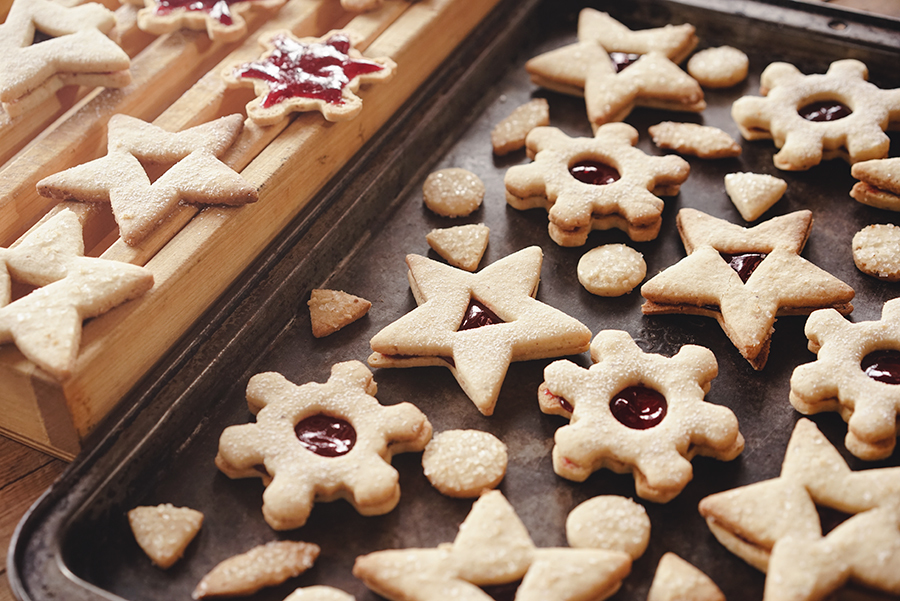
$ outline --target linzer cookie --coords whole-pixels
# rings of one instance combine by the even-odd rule
[[[377,388],[370,371],[357,360],[334,365],[328,383],[322,384],[313,382],[298,386],[276,373],[257,374],[249,382],[247,392],[248,407],[257,417],[256,423],[227,427],[221,435],[215,465],[230,478],[261,477],[267,486],[263,496],[263,514],[268,524],[277,531],[298,528],[306,522],[314,502],[327,502],[344,497],[363,515],[380,515],[391,511],[399,501],[400,491],[397,472],[390,464],[391,457],[396,453],[421,451],[431,438],[432,428],[426,417],[410,403],[382,407],[374,396]]]
[[[681,154],[691,155],[706,159],[714,159],[735,157],[740,155],[742,150],[739,144],[726,132],[718,128],[691,123],[685,123],[666,121],[649,127],[648,131],[655,145],[661,148],[673,150]]]
[[[877,159],[855,163],[851,169],[852,176],[860,181],[855,184],[851,190],[850,196],[861,203],[878,208],[895,211],[900,211],[900,158],[890,158],[886,159]]]
[[[389,57],[367,59],[353,47],[350,34],[334,30],[319,38],[296,38],[287,30],[264,35],[259,39],[266,51],[258,61],[233,65],[223,70],[223,77],[230,86],[253,86],[257,97],[247,105],[247,115],[259,125],[272,125],[287,117],[291,112],[318,111],[329,121],[342,121],[354,118],[362,109],[362,100],[356,93],[362,83],[385,82],[393,76],[396,65]]]
[[[242,131],[243,119],[238,113],[179,132],[168,132],[154,125],[126,115],[115,115],[109,120],[106,156],[49,176],[38,182],[37,189],[41,195],[59,200],[76,200],[84,202],[110,202],[123,241],[133,246],[145,239],[182,201],[195,204],[239,205],[257,201],[257,190],[218,158],[229,149]],[[155,172],[155,167],[170,167],[153,182],[147,171]]]
[[[771,63],[761,74],[761,97],[746,96],[739,99],[732,105],[732,116],[747,140],[772,139],[780,151],[774,155],[774,166],[784,170],[806,170],[826,159],[841,157],[851,163],[887,157],[890,141],[884,132],[900,114],[900,89],[882,90],[867,81],[868,71],[866,65],[854,58],[832,62],[826,74],[803,75],[794,65],[781,62]]]
[[[851,311],[854,292],[849,286],[799,256],[812,228],[812,213],[804,210],[773,218],[749,229],[710,216],[694,209],[682,209],[677,216],[678,228],[688,256],[646,282],[640,289],[645,301],[641,311],[648,315],[675,313],[710,316],[716,319],[734,345],[755,369],[762,369],[766,362],[775,320],[782,315],[807,315],[816,309],[832,307],[845,314]]]
[[[319,546],[311,543],[284,540],[286,541],[273,541],[256,547],[246,552],[226,559],[213,568],[198,584],[192,594],[193,599],[212,597],[249,595],[267,586],[275,586],[301,574],[312,567],[320,552]]]
[[[803,601],[824,599],[850,581],[896,596],[900,593],[900,520],[900,467],[854,471],[811,421],[802,418],[796,425],[785,454],[780,476],[706,497],[700,502],[699,509],[715,537],[728,549],[758,569],[767,573],[764,598],[768,601],[792,600]]]
[[[677,496],[692,478],[691,458],[699,454],[730,462],[743,450],[744,442],[735,416],[729,408],[704,402],[704,396],[717,372],[717,363],[711,350],[687,344],[672,358],[642,352],[626,332],[608,330],[599,333],[591,344],[592,367],[585,369],[565,360],[553,362],[544,371],[545,380],[537,394],[542,412],[570,417],[570,424],[559,429],[554,436],[553,467],[557,474],[570,480],[583,481],[597,469],[607,468],[619,473],[633,473],[637,496],[663,504]]]
[[[536,548],[525,527],[510,504],[499,491],[491,491],[481,496],[474,504],[453,542],[426,549],[395,549],[375,552],[357,558],[352,573],[375,593],[392,601],[442,601],[450,599],[492,599],[487,591],[515,589],[515,598],[519,601],[605,599],[617,591],[631,567],[631,557],[622,551],[602,549]]]
[[[536,128],[528,135],[527,150],[534,163],[511,167],[505,175],[506,197],[509,204],[519,210],[543,208],[548,211],[550,237],[564,247],[585,245],[590,231],[615,228],[625,231],[635,241],[652,240],[658,235],[664,203],[658,196],[675,196],[690,172],[690,165],[678,156],[653,157],[636,148],[639,133],[631,125],[616,123],[600,127],[593,138],[571,138],[557,128],[547,127]]]
[[[258,10],[272,11],[281,7],[287,0],[123,0],[130,4],[144,7],[138,12],[137,19],[138,27],[143,31],[157,35],[169,33],[181,29],[206,30],[210,39],[225,42],[237,41],[247,33],[246,13]]]
[[[417,255],[407,255],[408,277],[412,292],[419,306],[376,334],[370,342],[373,351],[368,360],[372,367],[400,367],[441,366],[449,369],[466,394],[483,415],[492,415],[510,362],[577,354],[587,349],[590,341],[590,330],[574,318],[535,299],[539,282],[543,254],[540,248],[533,246],[514,253],[472,274]]]

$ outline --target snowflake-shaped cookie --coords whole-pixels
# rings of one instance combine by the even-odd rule
[[[780,62],[770,64],[761,75],[761,97],[744,96],[733,103],[732,116],[747,140],[772,139],[780,151],[774,155],[775,167],[785,170],[806,170],[826,159],[841,156],[851,163],[887,157],[890,141],[884,131],[900,113],[900,89],[882,90],[867,81],[868,70],[865,64],[852,58],[833,62],[825,74],[804,75],[793,65]]]
[[[327,384],[311,382],[298,387],[276,372],[257,374],[248,383],[247,398],[250,411],[257,414],[257,423],[227,427],[221,436],[215,465],[231,478],[262,477],[267,486],[263,496],[263,514],[268,524],[276,530],[294,529],[304,525],[315,501],[326,502],[345,497],[362,515],[380,515],[391,511],[399,501],[398,473],[389,463],[395,453],[422,451],[431,438],[432,428],[425,415],[410,403],[382,407],[374,397],[377,387],[369,370],[357,360],[333,365]]]
[[[565,360],[553,362],[545,370],[538,396],[542,412],[570,416],[570,424],[556,431],[553,453],[554,470],[558,475],[574,481],[583,481],[594,471],[606,467],[618,473],[633,472],[638,496],[656,502],[664,503],[677,496],[692,477],[691,458],[698,454],[729,461],[742,451],[744,444],[736,418],[730,409],[705,402],[704,396],[717,372],[715,357],[707,348],[687,344],[672,358],[642,352],[625,331],[603,331],[596,336],[591,345],[592,366],[587,370]]]
[[[206,30],[210,39],[225,42],[237,41],[247,33],[247,23],[244,15],[252,10],[274,10],[282,6],[286,0],[122,0],[130,4],[144,7],[138,12],[137,19],[138,27],[143,31],[158,35],[173,32],[183,28],[194,30]]]
[[[664,203],[657,195],[674,196],[690,173],[690,165],[678,156],[649,156],[634,146],[638,138],[638,131],[625,123],[613,123],[600,127],[593,138],[571,138],[555,127],[540,127],[532,130],[527,137],[527,154],[534,159],[534,163],[510,167],[505,177],[507,203],[517,209],[545,208],[548,212],[550,237],[564,247],[585,245],[590,231],[615,228],[625,231],[635,241],[652,240],[658,235]]]
[[[897,417],[900,412],[900,305],[900,299],[892,299],[884,305],[881,320],[856,323],[849,322],[833,309],[822,309],[811,314],[805,326],[811,352],[817,353],[817,361],[796,367],[791,378],[790,401],[797,410],[806,415],[827,411],[839,411],[849,426],[845,441],[848,450],[860,459],[873,460],[889,457],[894,450],[897,434]]]

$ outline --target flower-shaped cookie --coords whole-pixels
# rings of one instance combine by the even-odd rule
[[[751,228],[744,228],[693,209],[682,209],[677,216],[678,228],[688,256],[646,282],[640,290],[647,301],[642,307],[643,314],[682,313],[714,317],[737,348],[756,370],[762,369],[767,359],[775,317],[786,315],[807,315],[816,309],[832,307],[846,314],[852,311],[853,290],[841,281],[799,256],[813,226],[811,211],[799,211],[771,219]]]
[[[540,278],[542,252],[539,247],[529,247],[502,259],[474,274],[416,255],[407,256],[410,285],[419,307],[377,333],[370,341],[373,353],[368,360],[370,365],[377,367],[441,366],[449,368],[469,398],[484,415],[492,415],[506,373],[511,362],[576,354],[588,349],[591,334],[588,328],[572,317],[535,299]]]
[[[514,597],[519,601],[573,601],[581,599],[606,599],[620,587],[622,579],[630,572],[632,558],[625,552],[614,549],[590,548],[536,548],[523,524],[510,504],[499,491],[492,491],[482,495],[473,505],[455,540],[429,549],[402,549],[379,551],[357,558],[352,573],[379,595],[394,601],[442,601],[452,599],[475,601],[490,601],[493,597],[480,587],[511,585],[521,580]]]
[[[558,475],[574,481],[584,481],[594,471],[606,467],[618,473],[633,472],[638,496],[662,504],[677,496],[692,478],[691,458],[698,454],[729,461],[742,452],[744,444],[736,418],[729,408],[704,402],[704,396],[717,372],[715,357],[707,348],[686,345],[672,358],[642,352],[625,331],[602,331],[591,343],[591,357],[595,364],[587,370],[563,359],[546,367],[538,396],[542,412],[570,416],[570,424],[559,429],[554,436],[553,467]]]
[[[593,138],[571,138],[557,128],[541,127],[532,130],[527,137],[527,154],[534,159],[534,163],[510,167],[505,176],[507,202],[516,209],[544,208],[548,211],[550,236],[558,244],[565,246],[579,246],[585,244],[591,230],[618,228],[626,232],[633,241],[650,241],[658,235],[664,203],[657,195],[675,195],[690,173],[690,165],[683,159],[673,155],[660,157],[650,156],[635,147],[639,134],[631,125],[616,123],[600,127]]]
[[[227,427],[221,436],[215,465],[231,478],[262,477],[267,486],[263,496],[263,514],[270,526],[278,531],[297,528],[305,523],[315,501],[326,502],[345,497],[362,515],[380,515],[391,511],[399,501],[398,473],[390,464],[391,457],[396,453],[421,451],[431,438],[432,428],[425,415],[410,403],[382,407],[374,396],[377,388],[370,371],[358,360],[335,364],[328,382],[323,384],[313,382],[298,386],[274,372],[258,374],[249,381],[247,392],[248,407],[257,415],[257,423]]]
[[[887,157],[890,141],[884,131],[900,114],[900,89],[882,90],[867,81],[867,66],[858,60],[848,59],[832,62],[826,74],[803,75],[794,65],[780,62],[770,64],[761,75],[761,97],[744,96],[732,105],[732,115],[744,137],[749,140],[772,139],[780,151],[774,155],[775,167],[785,170],[806,170],[826,159],[841,156],[851,163]]]
[[[802,418],[796,425],[787,449],[780,477],[708,496],[700,502],[699,509],[716,538],[728,549],[758,569],[767,572],[764,601],[803,601],[824,599],[849,580],[895,595],[900,594],[900,469],[895,467],[854,472],[812,422]],[[822,512],[827,521],[820,517],[818,507],[832,512]],[[832,517],[848,517],[841,524]]]
[[[252,10],[274,10],[281,7],[287,0],[122,0],[130,4],[145,7],[138,12],[137,19],[138,26],[141,30],[154,34],[166,34],[183,28],[194,30],[206,30],[210,39],[225,42],[237,41],[247,33],[245,14]]]
[[[873,460],[889,457],[894,450],[897,434],[897,418],[900,411],[900,299],[893,299],[884,304],[881,320],[856,323],[848,322],[834,309],[822,309],[811,314],[805,326],[811,352],[817,353],[817,361],[796,367],[791,378],[790,401],[797,410],[806,415],[827,411],[839,411],[849,425],[845,441],[848,450],[860,459]]]
[[[385,82],[393,76],[396,64],[388,57],[368,59],[352,46],[351,35],[340,31],[332,31],[319,38],[296,38],[287,30],[261,36],[260,42],[266,50],[259,61],[232,65],[224,70],[223,77],[230,86],[253,85],[257,97],[247,105],[247,115],[259,125],[273,125],[292,113],[319,110],[327,121],[341,121],[353,118],[362,110],[362,99],[355,93],[363,83]]]

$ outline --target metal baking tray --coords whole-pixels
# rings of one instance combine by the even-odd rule
[[[222,559],[277,538],[319,543],[323,552],[313,569],[283,585],[258,592],[253,599],[280,600],[296,587],[328,583],[353,593],[361,601],[378,599],[349,573],[356,556],[385,548],[430,547],[453,539],[472,502],[441,497],[423,478],[419,454],[398,455],[393,462],[401,474],[402,499],[397,509],[381,517],[361,517],[345,501],[316,505],[307,526],[286,533],[270,530],[260,512],[263,485],[256,479],[229,481],[213,464],[219,435],[226,426],[252,421],[243,396],[248,378],[261,371],[278,371],[294,382],[325,381],[334,362],[368,357],[370,336],[416,306],[406,280],[405,255],[415,253],[437,258],[424,241],[431,228],[482,222],[492,229],[482,267],[526,246],[541,245],[545,255],[538,299],[581,319],[595,334],[603,329],[626,329],[645,351],[673,355],[683,344],[700,344],[714,351],[720,368],[706,399],[736,412],[747,447],[732,463],[695,458],[694,479],[674,501],[661,505],[642,501],[652,522],[651,544],[613,600],[644,600],[661,554],[672,550],[707,573],[732,601],[761,599],[764,576],[718,545],[696,510],[699,499],[712,493],[776,476],[797,414],[787,401],[792,368],[812,360],[799,316],[778,319],[767,368],[757,373],[745,362],[712,319],[687,316],[642,317],[640,291],[614,299],[593,297],[578,284],[574,268],[583,252],[602,243],[627,242],[643,253],[652,275],[685,256],[673,219],[681,207],[694,207],[736,223],[744,223],[724,192],[723,175],[736,171],[770,172],[789,181],[788,193],[763,218],[811,208],[816,222],[803,256],[855,288],[853,321],[880,319],[881,307],[899,288],[862,275],[853,265],[849,244],[854,233],[868,224],[895,221],[895,215],[855,203],[847,194],[853,182],[846,164],[837,160],[800,173],[776,172],[771,142],[744,142],[741,158],[713,161],[689,158],[693,172],[677,197],[667,199],[661,235],[653,242],[631,243],[618,231],[593,232],[583,248],[561,248],[549,240],[545,210],[516,211],[504,202],[503,175],[509,166],[527,161],[523,151],[499,159],[490,153],[489,130],[515,107],[535,96],[549,98],[552,124],[572,135],[591,135],[582,100],[538,89],[530,83],[522,64],[533,55],[574,41],[577,13],[584,3],[570,0],[506,0],[424,88],[281,237],[109,419],[86,450],[20,523],[13,540],[8,572],[13,590],[21,599],[108,599],[153,600],[186,598],[203,575]],[[637,109],[627,120],[641,132],[640,148],[651,154],[663,154],[648,141],[647,126],[666,119],[697,121],[721,127],[739,139],[729,106],[739,96],[758,93],[759,72],[772,60],[790,60],[806,73],[823,72],[831,61],[852,56],[868,63],[871,80],[883,87],[900,87],[900,31],[894,21],[786,1],[698,0],[639,0],[592,3],[635,29],[688,21],[697,27],[702,47],[730,43],[751,56],[751,76],[737,88],[707,92],[709,107],[701,116]],[[632,477],[601,470],[581,484],[556,477],[550,459],[553,434],[566,420],[539,412],[535,395],[548,359],[512,364],[492,418],[480,415],[445,368],[375,370],[381,403],[413,402],[426,413],[437,431],[475,427],[492,432],[509,445],[510,465],[501,488],[540,547],[565,546],[564,520],[577,503],[602,493],[635,497]],[[207,514],[203,529],[182,560],[166,572],[153,567],[134,542],[124,514],[135,505],[163,503],[191,506]],[[482,178],[488,190],[483,207],[466,219],[436,217],[421,204],[421,183],[431,170],[450,166],[467,168]],[[312,287],[340,288],[373,301],[367,317],[324,339],[312,338],[306,304]],[[862,463],[843,451],[844,424],[837,414],[822,414],[814,420],[856,469],[900,464],[900,453],[883,462]],[[587,354],[571,359],[589,366]]]

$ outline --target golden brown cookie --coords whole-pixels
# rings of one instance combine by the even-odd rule
[[[301,574],[312,567],[320,552],[319,546],[311,543],[290,541],[273,541],[253,548],[246,552],[229,558],[216,565],[198,584],[192,594],[193,599],[199,599],[211,597],[249,595],[267,586],[275,586]]]
[[[851,169],[852,176],[860,181],[855,184],[851,190],[850,196],[861,203],[878,208],[895,211],[900,211],[900,158],[889,158],[885,159],[876,159],[855,163]]]
[[[691,57],[687,64],[687,71],[693,77],[704,87],[713,88],[722,88],[734,86],[748,77],[749,60],[746,54],[739,50],[730,46],[721,46],[702,50]]]
[[[314,289],[307,304],[309,308],[313,335],[317,338],[325,337],[337,331],[363,317],[372,305],[370,301],[342,291],[319,289]]]
[[[237,41],[247,33],[246,14],[255,11],[273,11],[281,7],[287,0],[123,0],[130,4],[143,7],[137,14],[137,26],[143,31],[158,35],[169,33],[183,29],[206,31],[210,39],[225,42]]]
[[[527,134],[537,126],[549,126],[549,105],[546,99],[536,98],[516,108],[510,115],[495,126],[491,133],[492,148],[494,153],[501,156],[520,149],[525,146]]]
[[[777,202],[783,195],[787,188],[787,182],[771,175],[754,173],[732,173],[726,175],[724,179],[726,192],[741,215],[747,221],[753,221],[757,219]]]
[[[666,121],[649,127],[648,131],[652,138],[655,145],[661,148],[674,150],[680,154],[691,155],[706,159],[714,159],[734,157],[741,155],[741,147],[728,133],[718,128],[691,123],[685,123]]]
[[[185,507],[176,507],[169,503],[156,506],[143,506],[134,508],[128,512],[129,524],[138,544],[154,564],[164,569],[171,567],[183,554],[186,548],[200,530],[204,517],[201,512]]]

